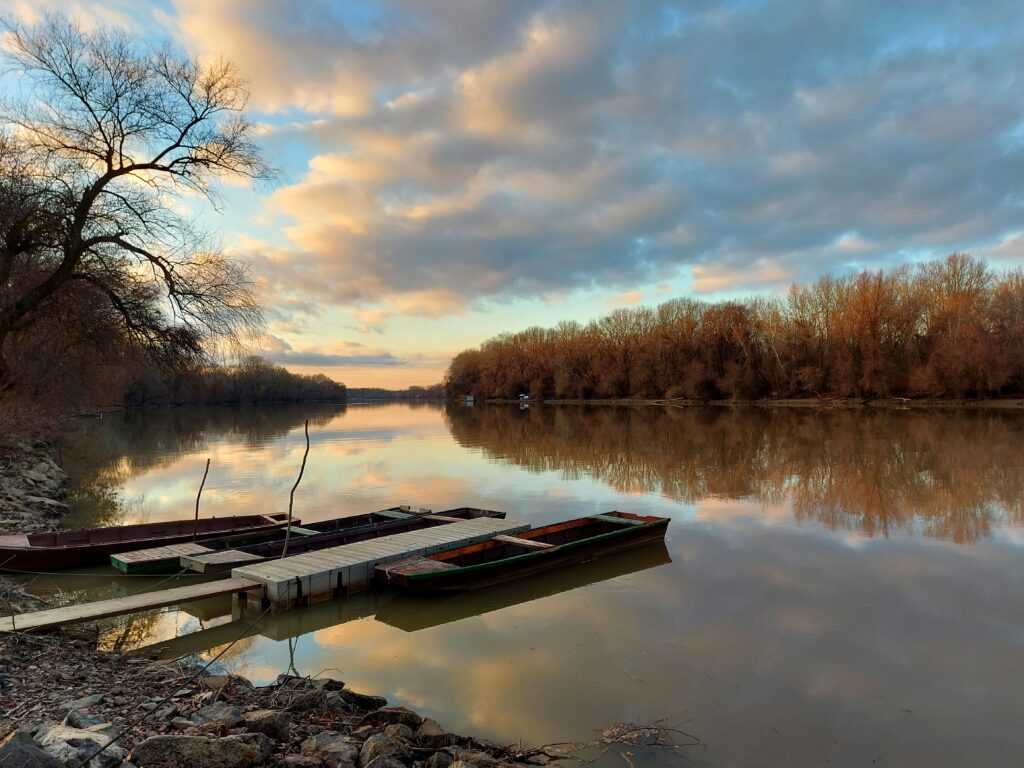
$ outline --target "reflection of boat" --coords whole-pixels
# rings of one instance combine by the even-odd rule
[[[352,517],[338,518],[306,525],[301,528],[293,527],[286,553],[290,556],[303,553],[458,521],[486,517],[502,519],[506,513],[467,507],[462,507],[437,513],[414,513],[394,509]],[[285,539],[280,533],[273,540],[251,545],[218,545],[206,553],[183,555],[180,559],[181,567],[207,574],[223,573],[238,565],[247,565],[283,556]]]
[[[124,573],[173,573],[184,567],[203,573],[212,573],[227,570],[234,565],[257,562],[267,558],[280,556],[287,533],[282,528],[253,534],[235,535],[206,540],[199,544],[191,543],[169,547],[158,547],[122,553],[110,558],[111,563]],[[426,517],[440,519],[426,510],[416,510],[402,506],[363,514],[334,518],[304,525],[293,524],[288,539],[288,554],[295,554],[325,547],[429,525],[421,521]],[[504,517],[504,513],[460,508],[444,514],[462,519],[474,516]]]
[[[484,590],[456,593],[430,600],[383,591],[367,591],[312,606],[279,613],[244,612],[244,604],[235,604],[232,620],[188,634],[155,642],[140,648],[138,652],[164,659],[199,653],[243,637],[259,634],[272,640],[279,641],[375,615],[377,621],[407,632],[438,626],[535,600],[655,567],[672,562],[663,541],[655,541],[623,551],[615,552],[588,563]],[[202,619],[229,612],[223,601],[212,599],[183,606],[183,610]]]
[[[572,520],[527,531],[517,536],[496,536],[485,542],[378,566],[375,573],[379,580],[410,592],[431,592],[464,590],[484,587],[562,566],[586,561],[604,553],[663,538],[669,522],[668,518],[613,512]]]
[[[655,541],[624,551],[619,551],[575,567],[557,570],[513,583],[498,585],[491,589],[448,594],[434,599],[403,595],[397,595],[377,610],[376,620],[409,632],[437,626],[488,613],[508,607],[531,602],[564,592],[670,563],[671,559],[663,541]]]
[[[0,536],[0,570],[35,571],[58,571],[106,563],[111,555],[147,547],[170,545],[193,541],[204,541],[231,533],[263,531],[277,529],[286,524],[286,514],[269,515],[249,515],[193,520],[182,520],[20,535]]]
[[[393,594],[370,591],[349,596],[342,600],[333,600],[297,610],[278,613],[245,612],[244,605],[236,604],[231,612],[232,620],[194,632],[155,642],[136,648],[135,652],[157,658],[168,659],[199,653],[221,645],[258,634],[274,641],[284,640],[348,622],[373,616],[382,603],[394,598]],[[197,616],[195,608],[190,606],[187,612]]]

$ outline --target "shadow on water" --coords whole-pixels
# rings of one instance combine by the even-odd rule
[[[541,599],[629,574],[637,573],[672,562],[664,542],[656,542],[632,549],[607,555],[587,563],[486,589],[436,597],[409,597],[389,591],[371,591],[305,608],[261,617],[241,612],[236,608],[231,622],[144,646],[136,642],[139,651],[165,659],[197,654],[240,638],[258,635],[277,641],[289,639],[354,620],[375,617],[377,621],[408,632],[440,626]],[[183,610],[198,618],[209,619],[232,613],[231,601],[218,599],[183,606]]]
[[[692,408],[552,407],[521,410],[515,407],[449,407],[445,413],[452,435],[461,445],[481,450],[491,458],[536,472],[560,471],[566,479],[595,478],[624,493],[659,493],[673,501],[696,502],[710,498],[750,498],[765,504],[789,503],[796,521],[816,520],[832,530],[856,531],[869,536],[887,536],[900,530],[968,544],[991,534],[994,525],[1024,523],[1024,421],[1019,414],[1000,411],[908,411]]]

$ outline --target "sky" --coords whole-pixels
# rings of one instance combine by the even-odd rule
[[[229,58],[250,83],[250,110],[266,158],[280,173],[272,184],[225,184],[218,209],[200,212],[228,252],[249,264],[268,317],[263,354],[297,372],[321,371],[352,386],[403,386],[440,382],[450,356],[499,333],[571,319],[585,321],[622,306],[654,304],[682,294],[710,300],[784,292],[792,282],[970,252],[1002,268],[1024,262],[1024,32],[1018,0],[754,0],[666,2],[651,0],[303,0],[0,0],[0,13],[30,22],[48,9],[66,9],[86,27],[123,27],[142,44],[171,42],[200,58]]]

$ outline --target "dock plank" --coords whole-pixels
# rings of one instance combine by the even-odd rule
[[[232,576],[259,583],[265,587],[265,594],[272,604],[287,604],[297,597],[300,583],[303,598],[317,597],[339,585],[349,588],[358,588],[369,582],[377,565],[486,540],[496,535],[515,534],[527,530],[529,526],[518,521],[489,518],[472,518],[432,528],[405,532],[366,541],[301,554],[278,560],[232,568]]]
[[[111,599],[62,607],[0,618],[0,632],[23,631],[50,628],[80,622],[102,619],[149,609],[159,608],[211,597],[245,591],[259,587],[259,583],[239,578],[229,578],[216,581],[132,595]]]

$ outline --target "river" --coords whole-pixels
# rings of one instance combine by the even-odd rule
[[[261,683],[292,667],[303,674],[329,674],[432,716],[451,729],[504,741],[550,742],[586,738],[613,721],[666,721],[700,737],[706,746],[688,750],[689,764],[716,766],[1018,766],[1024,756],[1024,697],[1020,692],[1024,639],[1024,415],[1006,411],[816,411],[797,409],[374,405],[133,410],[81,423],[61,450],[73,478],[76,525],[189,517],[207,456],[212,464],[202,499],[202,515],[285,511],[304,447],[303,420],[310,419],[311,453],[296,499],[296,515],[308,521],[402,504],[440,509],[468,505],[497,509],[536,525],[615,509],[672,517],[665,545],[648,546],[563,572],[464,596],[422,601],[372,593],[271,618],[221,659],[224,666]],[[216,602],[114,622],[103,642],[126,648],[193,633],[179,646],[207,654],[227,641],[225,605]],[[85,574],[38,578],[33,587],[94,597],[147,587],[151,580],[116,578],[103,569]]]

